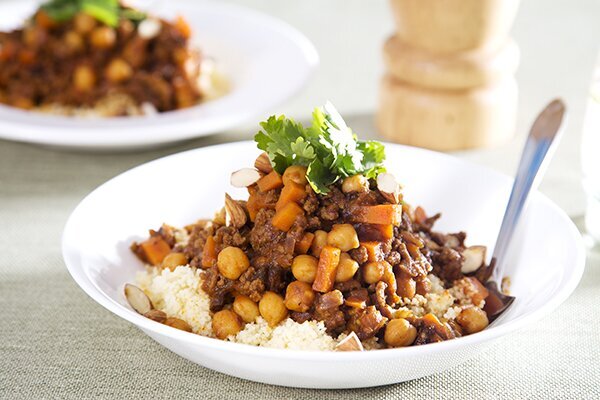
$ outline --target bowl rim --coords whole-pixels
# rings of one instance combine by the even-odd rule
[[[463,346],[473,345],[492,340],[523,327],[540,319],[549,314],[568,298],[578,285],[584,272],[586,256],[585,246],[581,235],[573,222],[564,211],[546,196],[536,191],[533,195],[555,212],[567,225],[566,237],[572,238],[577,251],[574,257],[572,267],[553,297],[536,309],[516,318],[504,321],[500,324],[492,326],[478,333],[446,341],[419,346],[358,352],[342,352],[267,348],[225,341],[175,329],[148,319],[118,303],[98,288],[89,278],[71,250],[69,243],[69,237],[77,232],[72,232],[74,223],[81,211],[92,198],[107,185],[123,176],[150,165],[197,152],[221,150],[228,147],[253,145],[254,142],[248,140],[203,147],[180,152],[144,163],[121,173],[102,184],[87,195],[76,207],[69,217],[63,230],[61,247],[64,260],[67,268],[72,277],[84,292],[103,307],[125,320],[135,325],[144,331],[148,330],[166,337],[192,345],[203,346],[216,350],[277,359],[292,359],[306,361],[316,361],[339,362],[381,360],[399,357],[411,357],[440,352],[456,350]],[[393,148],[403,151],[416,151],[428,156],[443,158],[447,162],[455,162],[471,168],[477,168],[500,179],[510,182],[512,178],[491,168],[442,153],[414,147],[384,142],[387,150]]]

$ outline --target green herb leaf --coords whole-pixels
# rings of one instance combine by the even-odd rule
[[[282,174],[289,165],[298,165],[307,166],[307,180],[316,193],[324,194],[328,193],[330,185],[345,177],[361,174],[370,179],[374,178],[380,173],[385,171],[383,164],[385,157],[384,145],[375,141],[358,141],[355,134],[347,127],[345,122],[330,102],[323,107],[314,109],[312,123],[309,128],[305,128],[291,119],[281,116],[272,116],[260,124],[262,129],[255,136],[257,147],[267,153],[276,171]]]
[[[118,0],[50,0],[41,6],[41,9],[45,11],[52,19],[58,22],[64,22],[70,20],[79,12],[86,13],[102,23],[113,27],[117,26],[120,18],[128,19],[137,23],[146,18],[146,14],[135,9],[122,7]]]

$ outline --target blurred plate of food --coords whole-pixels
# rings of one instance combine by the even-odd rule
[[[276,106],[300,90],[307,82],[318,63],[318,54],[307,38],[286,23],[252,10],[229,4],[179,1],[140,3],[138,7],[120,4],[115,0],[53,0],[45,3],[34,1],[8,1],[0,4],[0,109],[0,138],[61,147],[102,150],[150,147],[206,135],[229,129]]]

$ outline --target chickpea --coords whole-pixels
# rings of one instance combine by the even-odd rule
[[[223,340],[227,338],[228,336],[237,334],[242,328],[242,322],[239,316],[234,312],[230,310],[221,310],[213,315],[212,322],[212,330],[216,337]]]
[[[285,305],[290,311],[304,312],[308,311],[311,307],[315,299],[315,294],[310,284],[300,281],[293,281],[287,286],[285,298]]]
[[[296,165],[292,165],[285,170],[282,178],[284,185],[291,181],[303,186],[307,184],[306,174],[307,172],[307,168],[303,166]]]
[[[95,47],[101,49],[107,49],[111,47],[115,44],[116,40],[116,33],[114,29],[110,27],[106,26],[101,26],[96,28],[91,32],[90,37],[90,43]]]
[[[173,270],[179,266],[186,265],[188,261],[187,257],[183,253],[177,252],[173,253],[166,255],[162,262],[162,267],[168,269]]]
[[[378,282],[382,279],[385,269],[385,264],[384,266],[385,261],[375,261],[371,262],[363,266],[363,278],[367,284],[373,284]]]
[[[192,332],[193,331],[191,326],[185,321],[178,318],[170,317],[163,322],[165,325],[181,330],[188,332]]]
[[[479,332],[486,328],[490,324],[486,313],[481,309],[475,307],[471,307],[465,309],[460,313],[456,319],[459,324],[463,329],[466,334],[470,334]]]
[[[411,345],[415,341],[417,334],[416,328],[409,323],[406,319],[402,318],[393,319],[387,323],[384,335],[384,340],[390,347],[402,347]]]
[[[230,246],[223,249],[217,256],[217,266],[220,273],[225,277],[232,280],[238,279],[240,275],[248,269],[250,265],[248,258],[244,252],[239,248]]]
[[[327,243],[328,245],[336,247],[345,252],[360,246],[358,236],[353,226],[349,224],[335,224],[330,231],[327,236]]]
[[[106,68],[105,72],[107,79],[113,82],[119,82],[124,81],[128,79],[133,75],[133,71],[131,67],[127,62],[120,58],[115,58],[110,62]]]
[[[274,327],[277,325],[287,317],[288,311],[285,305],[283,297],[271,291],[264,292],[264,294],[259,303],[259,310],[261,315],[267,322],[269,326]]]
[[[344,193],[359,192],[364,192],[368,191],[369,187],[369,183],[367,179],[362,175],[358,174],[350,177],[345,178],[342,183],[342,190]]]
[[[311,252],[315,257],[319,257],[322,249],[327,243],[327,241],[328,233],[322,230],[318,230],[314,232],[314,237],[313,241],[311,245]]]
[[[410,275],[403,272],[397,279],[397,293],[400,297],[412,299],[416,294],[416,282]]]
[[[345,282],[353,278],[356,272],[359,268],[359,264],[346,253],[342,253],[338,264],[336,273],[335,282]]]
[[[84,47],[84,41],[80,34],[74,31],[70,30],[65,33],[63,37],[63,41],[67,47],[69,49],[74,52],[82,51]]]
[[[76,67],[73,76],[73,83],[76,89],[83,92],[92,90],[95,85],[96,81],[96,77],[94,72],[91,67],[85,65],[81,65]]]
[[[253,323],[260,314],[259,310],[258,305],[247,296],[243,295],[237,295],[233,303],[233,311],[242,318],[243,321],[247,323]]]
[[[92,31],[96,27],[96,22],[94,18],[87,14],[79,12],[81,13],[76,14],[73,20],[74,28],[77,33],[84,35]]]
[[[313,283],[315,279],[318,265],[318,261],[315,257],[308,255],[300,255],[295,257],[292,263],[292,273],[297,280],[308,283]]]

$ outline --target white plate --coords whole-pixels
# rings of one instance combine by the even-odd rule
[[[205,102],[191,108],[164,113],[153,116],[85,119],[72,117],[51,116],[0,105],[0,138],[64,147],[96,149],[139,148],[187,139],[226,130],[254,117],[263,115],[300,90],[307,82],[318,63],[318,54],[306,37],[286,23],[255,11],[237,6],[215,2],[170,0],[152,3],[152,13],[170,19],[180,14],[185,16],[194,31],[194,40],[205,54],[215,59],[221,73],[227,77],[232,87],[228,94],[218,99]],[[36,1],[0,1],[0,31],[16,27],[36,9]]]
[[[540,193],[533,193],[529,207],[524,211],[522,224],[507,258],[513,293],[517,298],[512,307],[487,329],[479,333],[450,341],[406,348],[347,353],[298,351],[260,348],[203,337],[165,326],[140,316],[129,307],[123,297],[123,284],[134,281],[135,272],[144,268],[129,249],[130,243],[147,235],[147,229],[158,227],[163,221],[180,226],[211,215],[221,207],[225,190],[238,199],[248,194],[243,190],[230,188],[229,172],[252,164],[258,152],[252,142],[242,142],[189,151],[144,164],[117,177],[97,189],[81,202],[69,219],[63,235],[63,255],[70,273],[85,292],[105,308],[137,326],[158,342],[183,357],[206,367],[245,379],[279,385],[315,388],[347,388],[383,385],[414,379],[448,369],[475,355],[492,340],[539,319],[553,310],[569,296],[580,280],[584,267],[585,253],[579,233],[565,213]],[[444,155],[420,149],[387,144],[388,168],[405,186],[405,197],[410,203],[423,205],[430,214],[440,211],[444,214],[435,229],[443,231],[467,230],[469,244],[493,245],[511,185],[511,179],[493,171]],[[168,182],[164,188],[157,188],[156,182]],[[510,338],[503,343],[510,346]]]

